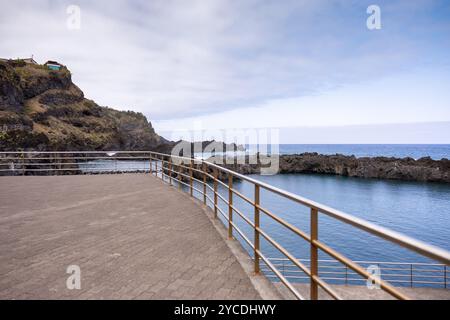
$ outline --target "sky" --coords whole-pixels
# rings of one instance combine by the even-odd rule
[[[39,63],[54,59],[68,66],[75,82],[89,98],[104,106],[142,112],[166,138],[174,139],[178,131],[200,128],[207,130],[246,128],[279,128],[281,143],[398,143],[450,143],[450,1],[430,1],[298,0],[265,1],[247,0],[182,0],[88,1],[0,0],[0,57],[11,58],[33,56]],[[380,8],[381,29],[367,29],[367,7],[374,4]],[[79,20],[70,9],[69,5],[77,5],[80,11]]]

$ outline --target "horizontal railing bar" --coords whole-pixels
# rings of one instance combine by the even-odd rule
[[[284,255],[289,258],[290,257],[292,257],[292,255],[285,249],[269,236],[269,235],[259,228],[255,229],[270,243],[276,248]],[[311,271],[305,266],[301,263],[300,262],[296,262],[297,264],[296,263],[297,268],[299,268],[305,273],[309,276],[311,275]],[[297,260],[292,260],[295,261],[299,261]]]
[[[0,157],[0,161],[6,161],[4,160],[12,161],[16,161],[18,162],[24,160],[52,160],[59,159],[82,160],[97,160],[101,159],[106,160],[129,160],[127,159],[135,160],[139,160],[143,161],[146,160],[150,160],[149,156],[127,156],[129,157],[123,156],[118,157],[114,156],[105,156],[91,157],[87,156],[85,157],[77,156],[69,157],[63,156],[59,156],[61,157],[26,157],[4,158]]]
[[[118,172],[130,172],[131,174],[131,170],[135,171],[144,172],[150,172],[150,168],[135,168],[131,167],[133,168],[125,168],[121,169],[111,168],[60,168],[38,169],[27,169],[17,168],[8,170],[2,169],[0,169],[0,172],[20,172],[24,171],[29,172],[35,172],[56,171],[86,171],[85,173],[91,173],[87,171],[97,172],[99,171]]]
[[[206,187],[213,192],[214,192],[214,188],[210,185],[207,183],[206,182]]]
[[[190,175],[180,172],[178,172],[174,171],[175,176],[178,175],[182,176],[188,179],[190,179]]]
[[[310,236],[305,233],[296,227],[275,215],[266,209],[258,205],[256,207],[261,211],[290,230],[298,235],[307,241],[310,242],[311,240]]]
[[[447,266],[444,264],[429,263],[411,262],[412,263],[406,262],[396,262],[376,261],[369,261],[355,260],[353,261],[357,263],[378,264],[393,264],[398,265],[396,264],[403,265],[415,265],[434,266]],[[337,260],[318,259],[320,260],[317,261],[322,262],[329,262],[342,263]],[[290,261],[289,259],[285,258],[268,258],[271,260]],[[310,259],[301,259],[297,258],[297,260],[304,261],[310,261]]]
[[[203,190],[201,190],[193,186],[192,185],[192,189],[197,192],[203,195]]]
[[[443,270],[427,270],[413,269],[414,273],[414,275],[420,276],[421,272],[428,273],[438,273],[443,274],[446,272]],[[381,270],[386,271],[401,271],[410,274],[411,270],[410,268],[386,268],[380,267]],[[331,269],[336,270],[334,269],[340,270],[344,270],[348,268],[349,267],[343,266],[320,266],[319,264],[319,269]],[[286,268],[293,268],[297,269],[295,265],[277,264],[273,264],[276,266],[283,266]],[[330,271],[333,272],[341,272],[339,271]],[[349,272],[354,272],[350,270]]]
[[[227,199],[218,192],[217,193],[218,198],[222,200],[225,204],[229,205],[229,203]]]
[[[208,200],[212,203],[214,203],[214,200],[211,198],[206,194],[205,197],[206,195],[207,200]]]
[[[221,213],[221,214],[225,219],[228,223],[228,217],[221,208],[217,205],[216,207],[219,213]]]
[[[31,163],[15,162],[11,162],[9,163],[0,163],[0,166],[11,166],[11,165],[23,167],[26,166],[46,166],[65,165],[78,165],[83,163],[81,162],[57,162],[50,163],[52,162],[44,163]]]
[[[228,190],[228,185],[220,180],[221,179],[216,179],[216,180],[218,184],[223,186],[224,188]]]
[[[190,188],[191,187],[190,184],[184,182],[174,177],[172,177],[172,179]],[[192,185],[192,189],[197,192],[203,195],[203,190],[201,190],[193,186]],[[170,178],[170,176],[165,173],[162,172],[162,174],[168,178]]]
[[[121,154],[119,153],[126,154],[146,154],[151,153],[155,154],[157,152],[149,151],[1,151],[0,154],[105,154],[110,153]]]
[[[414,273],[415,274],[423,272],[424,273],[440,273],[444,274],[446,271],[443,269],[439,270],[425,269],[413,269]],[[387,269],[383,268],[383,270],[394,270],[392,269]],[[408,269],[404,269],[402,270],[406,270]]]
[[[297,299],[301,300],[305,300],[304,298],[286,278],[281,274],[279,270],[274,267],[271,263],[260,251],[261,250],[255,250],[257,255],[261,258],[264,262],[280,280],[294,295]]]
[[[178,164],[174,164],[172,163],[173,166],[175,166],[183,168],[187,170],[191,170],[191,167],[186,166],[184,165]],[[203,171],[199,169],[192,167],[192,171],[198,172],[199,173],[203,173]],[[169,162],[164,160],[165,163],[167,163]]]
[[[386,274],[382,273],[382,278],[387,281],[390,282],[395,279],[410,278],[410,275],[408,275]],[[342,279],[349,278],[351,278],[351,276],[360,276],[356,273],[347,273],[337,272],[339,273],[331,272],[318,272],[322,279],[322,275],[335,275],[337,276],[342,275],[346,275],[346,277],[342,276]],[[413,282],[415,282],[421,279],[443,279],[443,277],[441,276],[426,276],[414,275],[412,283]],[[291,275],[299,274],[303,274],[305,273],[299,270],[284,270],[285,273]],[[411,280],[406,280],[404,281],[411,284]],[[361,279],[364,280],[368,280],[365,278]],[[388,277],[391,279],[386,279],[386,277]]]
[[[236,230],[240,236],[244,239],[249,246],[253,249],[255,248],[253,244],[248,238],[236,225],[232,220],[231,222],[232,227],[233,225],[234,230]]]
[[[333,277],[321,277],[321,279],[326,280],[346,281],[361,282],[366,282],[367,280],[368,279],[344,278],[346,277],[341,278]],[[445,285],[445,282],[436,282],[418,281],[414,281],[414,283],[427,284]],[[305,276],[293,276],[285,275],[285,278],[290,279],[309,279],[309,277]],[[402,280],[389,280],[390,282],[406,284],[410,284],[410,281]],[[268,274],[267,277],[272,278],[277,278],[276,276]],[[269,269],[264,270],[264,271],[268,270],[268,272],[273,272]]]
[[[443,277],[444,276],[426,275],[427,276],[416,274],[414,272],[413,276],[414,278],[413,282],[415,282],[417,278],[438,278],[442,279]],[[385,277],[385,276],[390,277],[401,277],[399,278],[405,277],[409,277],[412,275],[404,274],[390,274],[382,273],[382,276]]]
[[[368,279],[372,278],[372,275],[370,274],[364,269],[360,266],[349,259],[338,253],[324,244],[314,239],[311,243],[320,249],[334,258],[340,261],[356,272],[362,276],[366,277]],[[379,280],[380,287],[385,291],[399,299],[406,300],[409,298],[398,291],[392,286],[382,280]]]
[[[236,190],[232,188],[231,187],[231,191],[245,201],[250,204],[254,206],[255,206],[255,203],[250,199],[241,193]]]
[[[260,228],[259,227],[255,229],[270,243],[278,250],[289,259],[292,259],[291,262],[296,264],[296,266],[309,276],[311,277],[312,275],[310,270],[304,265],[297,260],[283,247],[274,240],[265,232]],[[327,284],[322,281],[317,277],[312,277],[314,282],[318,284],[325,290],[334,298],[339,300],[341,299],[339,295],[330,288]]]
[[[178,179],[174,177],[171,178],[178,183],[179,183],[188,187],[190,187],[190,185],[182,181],[181,181]]]
[[[7,163],[1,164],[0,162],[0,165],[5,166],[9,166],[13,165],[19,167],[25,167],[28,171],[27,167],[39,166],[52,166],[61,165],[59,166],[76,165],[78,166],[83,165],[102,165],[102,163],[90,162],[59,162],[39,163],[23,163],[17,162],[19,163]],[[144,165],[149,166],[149,163],[143,163]],[[108,165],[112,165],[109,162]],[[113,161],[115,160],[110,160]]]
[[[322,271],[318,272],[321,274],[325,274],[344,275],[357,275],[357,273],[353,272],[347,272],[349,273],[343,272],[342,272]],[[382,273],[382,277],[408,277],[408,278],[412,275],[408,274],[392,274]],[[426,276],[414,274],[414,278],[438,278],[442,279],[444,277],[442,276]],[[285,272],[292,273],[304,273],[303,271],[297,270],[285,270]],[[274,265],[279,267],[281,265]]]
[[[203,172],[203,174],[204,174],[212,180],[214,180],[214,176],[206,172]]]
[[[186,174],[185,173],[176,171],[172,169],[171,171],[170,169],[166,167],[162,167],[164,168],[160,170],[163,170],[169,172],[173,174],[172,177],[174,180],[175,178],[175,176],[179,175],[184,177],[188,179],[190,179],[190,175]],[[202,183],[202,181],[196,180],[198,181]],[[168,174],[165,175],[169,176]],[[194,177],[193,179],[195,179]]]
[[[233,205],[230,205],[230,206],[234,212],[235,212],[249,225],[254,229],[255,227],[254,223],[248,218],[238,209]]]
[[[446,282],[440,282],[426,281],[416,280],[414,279],[413,283],[424,284],[436,284],[445,285]],[[399,282],[395,280],[394,280],[391,282]]]
[[[195,181],[202,185],[203,185],[203,181],[194,177],[192,177],[193,181]]]
[[[343,298],[341,297],[324,281],[323,280],[321,277],[313,275],[315,276],[312,277],[315,282],[324,290],[335,299],[338,300],[343,300]]]

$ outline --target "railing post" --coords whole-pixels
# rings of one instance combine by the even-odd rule
[[[190,163],[189,171],[190,179],[189,183],[190,185],[190,195],[192,198],[193,194],[193,161],[191,158]]]
[[[52,175],[57,175],[57,171],[53,169],[55,169],[57,167],[55,166],[56,162],[56,154],[52,154],[52,162],[53,162],[51,166],[52,170]]]
[[[206,166],[204,162],[202,161],[203,180],[203,201],[206,206],[207,202],[206,193],[207,192],[206,187]]]
[[[314,208],[311,208],[310,227],[310,235],[311,239],[310,250],[311,274],[310,283],[310,300],[318,300],[318,286],[313,277],[318,275],[318,251],[317,247],[313,243],[313,241],[318,239],[318,210]]]
[[[410,264],[410,286],[412,289],[413,285],[413,264]]]
[[[446,290],[447,286],[447,267],[448,266],[444,265],[444,287]]]
[[[217,180],[218,178],[218,171],[215,167],[214,170],[214,218],[217,218],[217,212],[218,198],[217,194],[218,184]]]
[[[345,265],[345,285],[348,285],[348,267],[349,266]]]
[[[150,174],[152,174],[153,164],[152,159],[152,155],[153,154],[149,153],[149,170]],[[115,171],[117,171],[117,167],[116,160],[115,158]]]
[[[254,206],[254,226],[255,224],[254,233],[254,270],[255,274],[259,274],[260,272],[260,264],[258,251],[260,251],[260,235],[258,230],[260,226],[260,213],[259,209],[260,201],[260,186],[256,184],[255,183]],[[284,268],[284,260],[283,262],[283,270]]]
[[[25,163],[24,154],[22,151],[21,155],[22,161],[22,174],[24,177],[25,173]]]
[[[172,161],[170,156],[169,159],[168,166],[169,180],[169,184],[172,185]]]
[[[55,166],[57,169],[61,169],[61,155],[60,153],[56,153],[55,155],[56,157],[56,161]],[[59,170],[55,170],[58,176],[59,174],[60,176],[61,171]]]
[[[181,161],[178,166],[178,187],[180,191],[182,188],[182,174],[181,176],[182,170],[182,165],[181,167],[182,162],[183,161]]]
[[[233,214],[232,206],[233,204],[233,195],[232,191],[233,185],[233,178],[232,174],[229,173],[228,176],[228,196],[229,194],[228,200],[229,204],[228,205],[228,238],[231,239],[233,238],[232,222]]]
[[[156,154],[155,155],[155,176],[158,177],[158,162],[157,164],[158,158]]]

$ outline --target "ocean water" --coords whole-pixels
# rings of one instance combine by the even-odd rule
[[[416,159],[423,157],[430,157],[434,159],[450,158],[450,144],[279,144],[279,154],[295,154],[307,152],[315,152],[328,155],[337,153],[347,155],[354,155],[357,157],[373,157],[377,156],[396,157],[400,158],[409,157]]]
[[[246,151],[228,152],[218,152],[215,154],[239,155],[254,154],[258,151],[262,153],[276,153],[284,155],[289,154],[298,154],[308,152],[316,152],[320,154],[329,155],[337,154],[352,155],[359,157],[372,157],[381,156],[402,158],[409,157],[416,159],[423,157],[430,157],[436,160],[444,158],[450,159],[450,144],[281,144],[276,147],[269,145],[263,147],[255,145],[246,145]],[[203,154],[199,153],[194,155],[199,158],[209,158],[211,154]]]

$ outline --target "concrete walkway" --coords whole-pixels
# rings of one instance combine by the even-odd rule
[[[261,299],[260,295],[247,274],[200,205],[186,195],[168,186],[151,175],[139,174],[123,174],[119,175],[28,177],[0,177],[0,299],[230,299]],[[78,265],[81,270],[81,289],[69,290],[65,283],[70,275],[65,272],[69,265]]]

